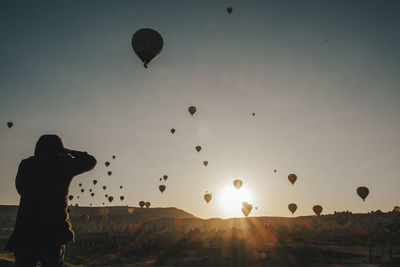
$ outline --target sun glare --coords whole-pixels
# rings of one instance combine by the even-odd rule
[[[233,187],[233,185],[229,185],[224,187],[218,195],[220,205],[223,211],[224,217],[243,217],[242,208],[242,203],[247,202],[254,205],[253,198],[251,193],[247,187],[243,186],[238,190]],[[251,213],[255,212],[254,211],[254,206],[253,209]]]

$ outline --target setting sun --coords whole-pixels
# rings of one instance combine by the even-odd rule
[[[248,202],[249,204],[253,204],[254,200],[253,196],[248,188],[244,184],[239,190],[235,189],[233,185],[225,185],[218,195],[219,203],[223,211],[224,217],[242,217],[244,216],[241,210],[243,202]],[[251,212],[250,215],[251,217]]]

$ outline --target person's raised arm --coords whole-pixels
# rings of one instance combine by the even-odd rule
[[[75,150],[64,149],[65,153],[70,155],[71,157],[72,167],[71,165],[73,175],[77,175],[91,170],[94,168],[97,163],[97,160],[91,155],[90,155],[86,152],[75,151]]]

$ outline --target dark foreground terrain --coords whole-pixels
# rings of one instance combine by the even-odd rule
[[[181,210],[173,208],[157,208],[143,209],[137,208],[130,214],[127,207],[98,208],[94,207],[71,207],[71,220],[76,232],[76,242],[67,245],[66,266],[400,266],[400,212],[357,214],[346,212],[330,215],[289,218],[279,217],[261,217],[203,220]],[[13,228],[17,206],[0,206],[0,245],[2,249]],[[0,266],[12,266],[13,258],[10,253],[0,249]]]

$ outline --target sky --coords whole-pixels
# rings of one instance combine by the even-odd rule
[[[32,155],[36,141],[43,134],[58,134],[68,148],[87,151],[98,159],[98,164],[94,170],[74,178],[69,191],[81,206],[100,205],[106,201],[104,194],[112,195],[116,199],[110,204],[137,206],[140,200],[150,201],[153,207],[177,207],[202,218],[223,217],[242,217],[240,202],[247,201],[253,205],[252,216],[292,216],[287,207],[290,202],[298,205],[295,215],[312,215],[312,205],[322,205],[324,214],[340,211],[366,212],[379,209],[385,212],[400,204],[398,167],[400,163],[400,70],[400,3],[396,1],[237,1],[232,0],[178,1],[75,1],[0,1],[0,204],[18,204],[19,198],[14,185],[16,171],[21,160]],[[142,28],[153,28],[162,35],[164,46],[160,55],[146,70],[130,46],[133,33]],[[356,194],[357,186],[367,186],[371,191],[364,203]],[[244,185],[238,192],[231,183],[235,179],[241,179]],[[286,177],[292,172],[299,176],[293,187]],[[214,198],[208,205],[202,198],[207,190]],[[198,108],[192,117],[187,110],[192,104]],[[162,195],[158,189],[161,183],[168,187]],[[78,183],[83,183],[84,195],[79,192]],[[8,120],[15,123],[11,129],[6,128]],[[158,181],[165,173],[169,178],[164,182]],[[196,144],[203,147],[199,154],[195,149]],[[108,160],[112,163],[107,169],[103,162]],[[230,6],[234,9],[230,15],[225,10]],[[88,189],[93,189],[95,197],[90,197]],[[205,159],[210,163],[206,168],[202,163]],[[94,178],[100,182],[95,186],[91,182]],[[119,195],[125,195],[125,201],[119,201]],[[175,135],[170,133],[171,127],[176,129]]]

